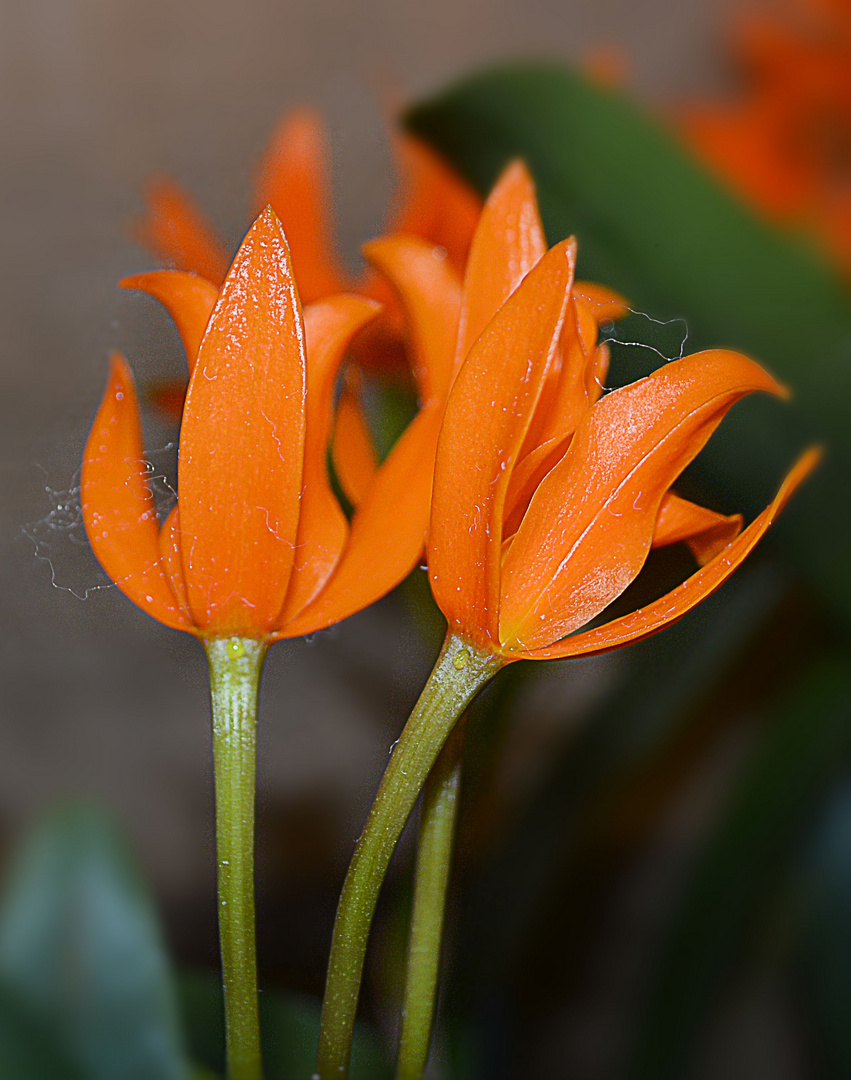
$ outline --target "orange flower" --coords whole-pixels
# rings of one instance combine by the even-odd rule
[[[368,271],[355,279],[342,268],[333,240],[328,179],[328,155],[321,118],[311,109],[301,108],[286,114],[273,135],[260,166],[254,194],[255,212],[270,204],[280,220],[287,236],[300,295],[305,304],[348,289],[384,303],[386,312],[373,324],[362,346],[357,351],[360,363],[384,371],[403,368],[404,354],[400,337],[400,315],[382,281]],[[418,235],[443,248],[451,266],[461,273],[481,206],[477,194],[426,145],[407,133],[395,138],[404,194],[387,231]],[[148,210],[135,229],[138,240],[169,266],[198,274],[218,285],[222,282],[228,261],[222,244],[194,201],[170,180],[158,180],[147,191]]]
[[[733,27],[733,46],[746,80],[744,92],[730,104],[694,106],[680,111],[680,127],[696,152],[758,209],[779,222],[812,229],[847,269],[851,269],[851,8],[846,0],[798,0],[796,9],[786,21],[766,15],[741,18]]]
[[[392,284],[405,314],[411,359],[423,406],[422,411],[434,413],[439,423],[454,379],[470,347],[514,287],[546,249],[530,176],[521,163],[509,167],[484,206],[473,240],[463,282],[441,248],[421,238],[403,234],[383,237],[364,246],[365,258]],[[597,345],[598,323],[622,317],[628,309],[625,300],[613,291],[589,282],[576,282],[570,302],[571,318],[564,323],[562,349],[573,358],[572,371],[579,372],[583,390],[577,389],[576,402],[595,399],[601,391],[609,360],[607,345]],[[366,454],[355,451],[355,440],[345,435],[335,447],[335,465],[349,497],[357,503],[356,490],[369,475]],[[551,451],[561,438],[560,427],[569,422],[570,404],[565,411],[557,408],[558,419],[544,434],[542,452]],[[341,402],[340,424],[345,406],[353,421],[358,414],[355,403],[346,406],[346,392]],[[354,486],[346,477],[357,470]]]
[[[427,553],[433,596],[449,622],[449,632],[504,660],[555,658],[603,652],[643,637],[677,620],[724,581],[754,546],[818,457],[812,450],[794,468],[771,505],[742,533],[740,517],[725,518],[673,496],[669,487],[705,444],[732,404],[755,389],[785,396],[785,390],[756,363],[734,352],[713,350],[668,363],[647,378],[601,397],[600,383],[608,355],[593,346],[597,325],[581,330],[589,309],[573,279],[577,243],[571,238],[546,252],[531,183],[521,166],[509,169],[485,208],[468,264],[458,355],[463,360],[449,396],[437,451]],[[637,576],[652,545],[688,539],[703,567],[676,590],[634,614],[574,635],[607,608]]]
[[[83,516],[90,543],[104,570],[129,598],[160,622],[205,638],[237,636],[267,641],[314,632],[363,608],[391,589],[413,567],[422,549],[431,478],[422,469],[423,425],[415,420],[380,469],[369,480],[350,526],[330,488],[326,460],[338,367],[352,335],[376,315],[379,306],[365,298],[343,295],[317,301],[302,312],[285,238],[274,212],[267,208],[250,229],[220,290],[203,278],[178,271],[142,275],[135,283],[163,300],[173,314],[186,345],[191,377],[182,422],[178,467],[179,501],[160,528],[147,480],[136,395],[130,371],[122,358],[114,357],[110,379],[84,452],[81,484]]]

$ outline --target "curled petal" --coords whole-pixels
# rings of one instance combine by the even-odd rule
[[[511,658],[550,659],[601,654],[643,639],[676,622],[720,587],[740,565],[771,525],[796,489],[817,465],[821,457],[820,449],[809,449],[799,460],[787,476],[772,503],[734,540],[701,569],[676,588],[657,601],[629,615],[539,649],[515,651]]]
[[[346,371],[337,408],[332,448],[332,457],[335,474],[351,506],[357,507],[363,502],[376,475],[378,463],[372,437],[365,419],[359,396],[360,373],[352,367]]]
[[[541,482],[504,561],[500,615],[500,642],[509,649],[534,649],[551,643],[587,623],[617,597],[637,575],[649,550],[661,499],[676,477],[701,450],[730,407],[743,396],[756,390],[784,393],[778,383],[759,366],[742,355],[716,349],[667,364],[647,378],[607,395],[590,410],[574,434],[568,451]]]
[[[455,366],[460,366],[473,344],[505,301],[546,252],[546,242],[538,211],[533,181],[525,165],[520,161],[514,161],[505,170],[485,203],[471,246],[466,270]]]
[[[328,184],[330,172],[324,131],[320,117],[312,109],[300,108],[287,114],[273,134],[260,167],[256,190],[255,210],[258,214],[269,204],[274,210],[286,234],[301,299],[305,304],[345,290],[347,279],[330,239],[333,235]]]
[[[409,323],[416,379],[423,401],[435,399],[446,400],[452,376],[461,300],[460,280],[447,261],[444,250],[413,236],[400,235],[382,238],[363,246],[364,255],[386,275],[403,300]]]
[[[740,514],[726,516],[685,500],[668,491],[662,500],[653,533],[652,547],[656,548],[680,542],[686,542],[701,567],[710,561],[739,534],[742,528],[743,520]]]
[[[178,271],[155,271],[126,277],[119,282],[120,287],[139,290],[156,299],[165,306],[175,323],[184,347],[189,373],[191,377],[204,333],[218,297],[218,288],[208,280],[193,273]]]
[[[273,629],[286,596],[294,558],[301,496],[305,425],[305,390],[306,370],[304,329],[286,241],[274,213],[269,209],[258,218],[238,251],[205,334],[187,395],[182,428],[178,467],[182,554],[189,601],[196,625],[210,633],[263,637]]]
[[[168,626],[191,631],[192,625],[177,603],[161,567],[156,510],[147,480],[150,470],[144,458],[136,394],[131,373],[122,357],[113,355],[108,384],[85,448],[81,480],[81,499],[83,518],[89,542],[104,571],[131,600],[154,618]]]
[[[405,431],[378,472],[367,497],[352,519],[349,541],[338,568],[316,600],[291,624],[283,628],[277,637],[294,637],[315,632],[364,608],[386,594],[412,570],[422,556],[428,523],[434,458],[442,414],[439,403],[434,402],[425,406]]]
[[[194,201],[179,187],[168,179],[159,179],[149,185],[146,192],[147,213],[136,223],[134,231],[137,241],[165,263],[175,269],[195,273],[217,285],[223,281],[228,267],[228,258],[214,231]]]
[[[458,375],[448,401],[436,459],[428,558],[433,595],[449,622],[482,645],[496,641],[503,511],[509,479],[555,354],[571,286],[576,250],[574,242],[566,241],[549,251],[508,299],[475,344]]]
[[[327,460],[332,418],[333,397],[339,366],[351,337],[381,310],[378,305],[364,298],[342,294],[308,305],[304,313],[308,355],[306,428],[302,498],[294,566],[289,590],[279,621],[279,625],[291,620],[314,598],[327,581],[336,566],[348,535],[348,522],[331,488]]]

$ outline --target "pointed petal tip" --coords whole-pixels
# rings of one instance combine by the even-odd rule
[[[542,648],[518,650],[515,658],[538,659],[556,659],[582,655],[598,655],[643,639],[674,623],[723,584],[740,565],[784,509],[792,496],[823,459],[823,447],[816,445],[805,450],[787,474],[770,504],[753,522],[710,561],[678,587],[646,607],[623,617]]]
[[[794,492],[820,464],[824,458],[826,451],[822,445],[813,445],[803,452],[792,467],[780,488],[778,495],[781,507],[784,506]]]
[[[110,354],[109,361],[110,367],[109,378],[109,382],[121,383],[123,385],[133,385],[133,379],[132,372],[128,363],[123,355],[115,349]]]
[[[279,231],[283,236],[284,232],[281,222],[270,201],[268,202],[260,212],[249,230],[249,233],[259,227],[265,230],[272,229]]]
[[[324,130],[324,120],[321,112],[315,107],[307,103],[301,103],[290,108],[281,118],[276,130],[295,129],[303,127],[316,128]]]
[[[499,175],[493,189],[524,185],[534,187],[534,180],[525,159],[517,157],[510,160]]]
[[[793,396],[793,392],[791,388],[776,380],[774,380],[775,386],[777,388],[772,391],[782,400],[790,400]]]

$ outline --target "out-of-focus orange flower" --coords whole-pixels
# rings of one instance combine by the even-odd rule
[[[594,308],[574,279],[576,244],[571,238],[546,252],[532,186],[522,165],[510,168],[486,205],[469,260],[455,361],[459,368],[449,396],[438,445],[427,552],[432,591],[454,634],[506,660],[566,657],[607,651],[653,633],[679,618],[727,579],[764,533],[796,486],[813,466],[818,454],[809,452],[790,473],[772,504],[742,533],[740,517],[726,518],[678,498],[669,489],[738,399],[757,389],[784,396],[785,390],[756,363],[734,352],[712,350],[669,363],[647,378],[602,396],[602,381],[609,355],[596,342]],[[574,635],[618,597],[637,576],[651,547],[686,539],[703,566],[679,588],[634,614]]]
[[[431,480],[430,468],[423,468],[423,425],[416,418],[366,486],[350,525],[331,490],[326,464],[338,368],[352,335],[376,315],[379,306],[364,297],[337,295],[301,308],[285,237],[272,209],[265,210],[249,231],[220,289],[198,275],[165,271],[143,276],[135,284],[158,296],[172,312],[185,342],[191,375],[182,421],[178,467],[179,501],[160,527],[147,478],[136,395],[130,370],[122,358],[114,357],[109,382],[83,455],[81,502],[89,541],[104,570],[131,600],[161,623],[207,638],[238,636],[266,641],[311,633],[362,609],[391,589],[413,567],[422,550]]]
[[[784,18],[767,14],[739,17],[732,29],[733,48],[745,79],[745,89],[730,104],[703,104],[679,110],[679,125],[695,152],[757,208],[778,222],[811,229],[847,270],[851,271],[851,4],[846,0],[798,0]]]
[[[401,371],[405,356],[400,334],[400,314],[381,278],[368,270],[356,278],[346,272],[337,256],[330,206],[328,153],[322,121],[315,111],[303,107],[287,114],[274,132],[260,165],[254,195],[255,213],[270,204],[283,225],[290,248],[296,281],[302,301],[306,304],[338,292],[352,291],[384,303],[382,318],[373,322],[356,354],[363,365],[388,373]],[[394,141],[401,177],[401,197],[386,231],[417,235],[444,249],[449,264],[461,274],[481,206],[478,196],[433,150],[410,134],[399,134]],[[200,275],[215,284],[221,284],[228,262],[223,245],[194,201],[169,179],[152,182],[147,191],[147,211],[135,227],[137,239],[168,266]]]

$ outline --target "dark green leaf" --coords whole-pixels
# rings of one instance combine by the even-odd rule
[[[634,647],[624,654],[612,688],[585,719],[584,728],[571,740],[488,867],[474,895],[461,936],[462,960],[459,967],[491,993],[510,976],[509,967],[525,960],[545,907],[555,893],[555,905],[564,909],[579,884],[574,864],[581,835],[593,815],[619,802],[623,788],[648,763],[656,762],[688,727],[695,711],[723,680],[745,646],[773,617],[785,592],[783,578],[773,567],[749,567],[677,626]],[[577,662],[567,660],[568,673]],[[522,880],[522,890],[512,886]]]
[[[798,900],[798,951],[804,982],[803,1006],[810,1019],[823,1075],[837,1080],[851,1076],[851,1026],[848,1021],[851,1004],[851,849],[851,784],[847,779],[831,796],[819,821],[802,866],[796,867],[794,887]]]
[[[313,1075],[319,1032],[320,1002],[303,995],[263,991],[259,997],[265,1080],[308,1080]],[[220,1074],[224,1072],[225,1056],[221,978],[216,973],[197,971],[180,975],[179,988],[190,1051],[193,1058]],[[358,1025],[352,1052],[351,1080],[381,1080],[390,1074],[374,1037],[366,1027]]]
[[[776,530],[829,602],[847,615],[851,612],[851,561],[845,556],[846,538],[851,532],[851,498],[839,497],[851,468],[847,403],[851,398],[851,292],[825,262],[802,244],[770,228],[724,190],[678,147],[668,133],[628,102],[561,67],[529,64],[501,68],[478,75],[411,111],[408,123],[449,157],[484,192],[510,157],[523,156],[535,174],[545,223],[552,241],[574,232],[580,242],[580,274],[621,290],[639,310],[661,321],[681,316],[689,326],[688,350],[721,346],[745,350],[764,362],[796,391],[792,406],[760,399],[740,405],[701,457],[701,475],[709,478],[723,502],[751,514],[767,503],[771,487],[803,446],[814,440],[827,442],[830,456],[818,476],[809,482]],[[621,373],[628,382],[647,361],[638,357],[634,370]]]
[[[683,1065],[706,1007],[740,955],[741,944],[758,911],[767,886],[778,874],[828,784],[847,761],[851,746],[851,672],[844,654],[820,662],[806,674],[787,701],[776,711],[755,756],[691,874],[687,889],[672,920],[651,986],[643,998],[645,1005],[628,1075],[637,1079],[662,1080],[683,1076]]]
[[[74,1069],[61,1050],[52,1032],[37,1024],[6,987],[0,987],[0,1077],[7,1077],[16,1080],[81,1080],[80,1073]]]
[[[0,910],[0,979],[32,1020],[52,1036],[58,1048],[85,1080],[184,1080],[187,1070],[178,1035],[177,1018],[169,969],[150,902],[123,842],[108,819],[94,809],[76,808],[59,811],[47,817],[25,842],[11,870]]]

